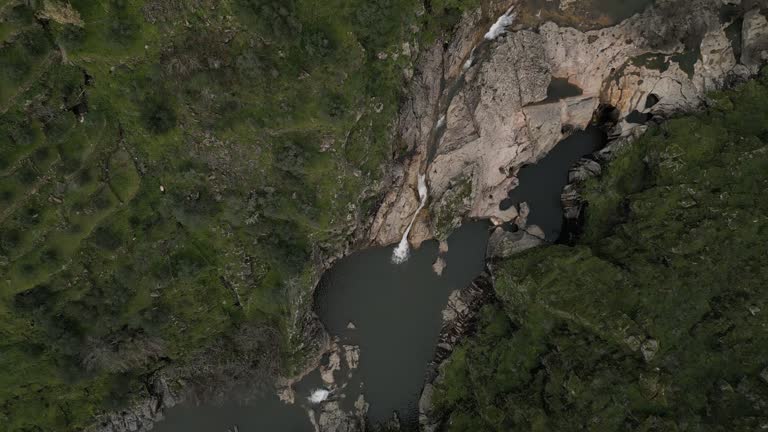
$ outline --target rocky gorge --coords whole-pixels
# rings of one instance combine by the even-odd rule
[[[617,125],[610,131],[611,138],[626,137],[641,125],[625,120],[634,111],[660,119],[704,106],[707,93],[750,78],[766,60],[766,18],[759,4],[713,0],[688,2],[661,1],[617,25],[587,32],[547,22],[532,28],[514,23],[509,32],[489,44],[487,53],[472,55],[490,20],[479,10],[464,17],[451,41],[439,41],[423,51],[415,67],[407,98],[398,123],[398,135],[410,155],[395,173],[371,230],[371,240],[382,245],[396,242],[419,203],[415,188],[418,171],[426,171],[431,192],[430,204],[410,236],[414,245],[431,237],[444,238],[465,218],[487,218],[499,224],[515,221],[520,209],[500,210],[499,203],[516,184],[519,169],[542,158],[571,131],[585,128],[601,113],[610,116]],[[554,78],[565,79],[582,90],[582,95],[547,102],[547,89]],[[493,12],[503,11],[512,4],[497,4]],[[436,132],[443,118],[444,132]]]
[[[518,184],[517,175],[524,166],[536,163],[572,132],[594,124],[605,127],[610,140],[606,148],[583,160],[572,170],[562,200],[570,234],[577,231],[584,205],[579,184],[599,174],[617,149],[629,145],[643,133],[645,121],[661,121],[680,113],[694,111],[708,104],[707,94],[750,79],[768,59],[768,23],[765,3],[745,1],[709,0],[680,1],[662,0],[615,25],[587,30],[546,22],[531,23],[530,5],[520,2],[491,1],[462,17],[451,37],[420,49],[412,68],[407,70],[408,88],[396,126],[395,136],[404,157],[392,163],[381,189],[384,195],[373,217],[350,229],[349,242],[333,255],[322,260],[311,284],[318,285],[322,273],[338,258],[364,247],[397,243],[420,204],[417,187],[419,174],[426,173],[430,194],[426,209],[418,215],[409,239],[416,248],[429,239],[446,240],[459,225],[470,219],[488,219],[495,225],[487,256],[504,258],[554,239],[546,239],[539,228],[526,222],[529,210],[525,202],[503,209],[500,203]],[[446,312],[439,343],[419,408],[422,430],[438,430],[441,419],[433,417],[430,407],[431,381],[439,378],[440,365],[463,335],[470,332],[479,306],[492,301],[493,274],[486,274],[471,286],[452,295]],[[313,310],[311,294],[299,299],[292,328],[307,369],[296,377],[280,382],[286,389],[319,365],[324,357],[344,358],[343,347],[329,336]],[[132,409],[107,418],[94,431],[141,431],[183,398],[159,375],[148,382],[151,398]],[[317,430],[347,432],[365,430],[365,401],[358,401],[353,411],[345,412],[336,400],[329,400],[316,406]],[[484,42],[485,32],[498,16],[515,7],[520,15],[503,36]],[[549,100],[547,91],[557,78],[581,89],[581,95]],[[577,1],[560,1],[561,12],[579,6]],[[642,115],[643,122],[630,121],[633,114]],[[514,232],[503,229],[511,223],[520,229]]]
[[[660,2],[614,26],[584,31],[547,22],[533,29],[514,23],[506,34],[482,47],[482,37],[489,22],[515,4],[494,4],[465,15],[450,41],[439,41],[421,52],[412,74],[410,89],[398,123],[398,135],[408,157],[393,170],[392,183],[369,232],[373,244],[395,244],[420,202],[415,186],[420,172],[427,172],[431,195],[427,210],[418,218],[409,240],[416,246],[433,237],[443,240],[465,219],[489,219],[496,225],[488,251],[489,258],[504,258],[547,242],[538,227],[525,225],[529,209],[525,203],[504,210],[498,204],[518,183],[516,176],[522,167],[536,162],[572,132],[596,123],[607,129],[609,145],[574,166],[562,195],[567,236],[577,232],[584,205],[578,186],[598,174],[614,155],[642,135],[647,121],[661,122],[676,115],[700,109],[708,104],[707,94],[750,80],[768,60],[768,24],[763,4],[715,0],[682,5],[675,1]],[[447,357],[460,336],[471,330],[475,312],[490,299],[487,287],[492,276],[485,275],[467,290],[452,294],[435,358],[420,405],[420,421],[422,430],[436,430],[439,420],[430,415],[431,381],[438,377],[439,363]],[[582,94],[549,101],[548,90],[554,79],[563,79],[580,89]],[[522,229],[511,233],[500,226],[511,223]],[[326,424],[320,430],[348,430],[337,425]]]

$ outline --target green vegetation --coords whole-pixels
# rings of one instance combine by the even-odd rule
[[[254,367],[253,352],[282,352],[280,369],[290,373],[292,348],[287,342],[289,317],[316,274],[312,261],[344,242],[348,225],[372,210],[377,179],[393,148],[391,124],[398,107],[403,70],[412,60],[402,43],[422,43],[450,27],[474,0],[433,2],[425,14],[416,14],[420,0],[3,0],[0,7],[0,371],[0,431],[79,431],[101,412],[126,405],[130,396],[144,393],[147,376],[161,368],[211,370],[221,364]],[[279,337],[259,339],[261,347],[241,343],[233,334],[250,334],[253,328],[268,329]],[[227,379],[246,372],[227,369]],[[216,358],[243,354],[239,360]]]
[[[462,223],[462,219],[459,215],[465,214],[469,206],[472,190],[471,177],[466,176],[458,179],[453,187],[446,192],[437,205],[431,216],[431,221],[436,238],[442,241],[447,240],[451,233]]]
[[[449,419],[450,431],[756,431],[768,425],[768,290],[768,256],[764,247],[768,242],[768,99],[768,73],[764,72],[759,80],[711,97],[711,107],[705,112],[673,120],[651,130],[613,162],[603,176],[588,183],[585,195],[589,204],[583,238],[574,246],[557,245],[536,249],[494,265],[495,289],[501,302],[484,310],[477,335],[455,351],[436,394],[436,408]]]

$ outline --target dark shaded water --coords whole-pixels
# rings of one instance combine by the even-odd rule
[[[526,201],[530,208],[528,223],[539,226],[545,232],[547,240],[556,241],[562,229],[563,216],[560,195],[563,188],[567,183],[569,169],[582,157],[592,153],[604,145],[606,140],[605,134],[597,128],[591,126],[584,131],[576,132],[558,144],[553,150],[537,163],[523,168],[519,172],[519,186],[509,192],[508,198],[501,202],[501,208],[506,208]]]
[[[582,89],[575,85],[570,83],[567,78],[552,78],[551,82],[547,90],[547,97],[542,103],[549,103],[570,97],[579,96],[583,94]]]
[[[391,418],[394,410],[406,424],[417,421],[417,404],[423,384],[426,368],[433,355],[441,324],[441,315],[451,291],[468,286],[483,270],[488,231],[488,223],[476,222],[462,226],[449,240],[449,251],[446,258],[447,267],[442,276],[437,276],[431,268],[438,254],[437,242],[426,242],[418,251],[413,251],[410,260],[400,265],[391,264],[392,248],[375,248],[355,254],[337,264],[326,276],[317,294],[316,303],[319,315],[331,334],[342,336],[343,341],[359,344],[361,349],[360,367],[356,375],[363,381],[366,400],[370,403],[369,417],[373,423]],[[350,321],[356,325],[355,331],[346,328]]]
[[[154,432],[224,432],[231,431],[248,432],[314,432],[307,413],[300,405],[286,405],[273,395],[268,395],[247,405],[231,403],[220,406],[210,405],[195,406],[191,405],[183,405],[169,410],[165,420],[155,425]]]
[[[617,22],[628,18],[637,13],[641,12],[654,3],[655,0],[595,0],[594,5],[596,10],[609,16]]]

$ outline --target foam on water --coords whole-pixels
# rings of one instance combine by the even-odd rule
[[[485,35],[485,40],[493,40],[506,33],[507,32],[506,27],[510,26],[514,21],[516,14],[512,8],[511,8],[495,22],[490,29]]]

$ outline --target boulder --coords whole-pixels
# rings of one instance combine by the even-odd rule
[[[659,349],[659,343],[654,339],[646,339],[642,344],[640,348],[642,354],[645,361],[648,362],[652,361],[656,355]]]
[[[322,405],[317,421],[319,432],[360,432],[364,431],[364,424],[363,420],[355,414],[351,414],[343,411],[338,401],[330,401]]]
[[[522,252],[539,246],[545,243],[544,235],[538,227],[533,226],[532,226],[512,232],[508,231],[501,227],[497,227],[493,232],[489,240],[487,252],[488,257],[495,258],[506,258]]]
[[[748,67],[753,74],[757,73],[762,65],[768,62],[768,19],[761,12],[759,8],[755,8],[745,14],[742,29],[742,38],[743,44],[741,58],[741,63]]]
[[[353,370],[358,368],[359,364],[360,356],[360,347],[355,345],[344,345],[343,348],[344,350],[345,360],[349,369]]]

